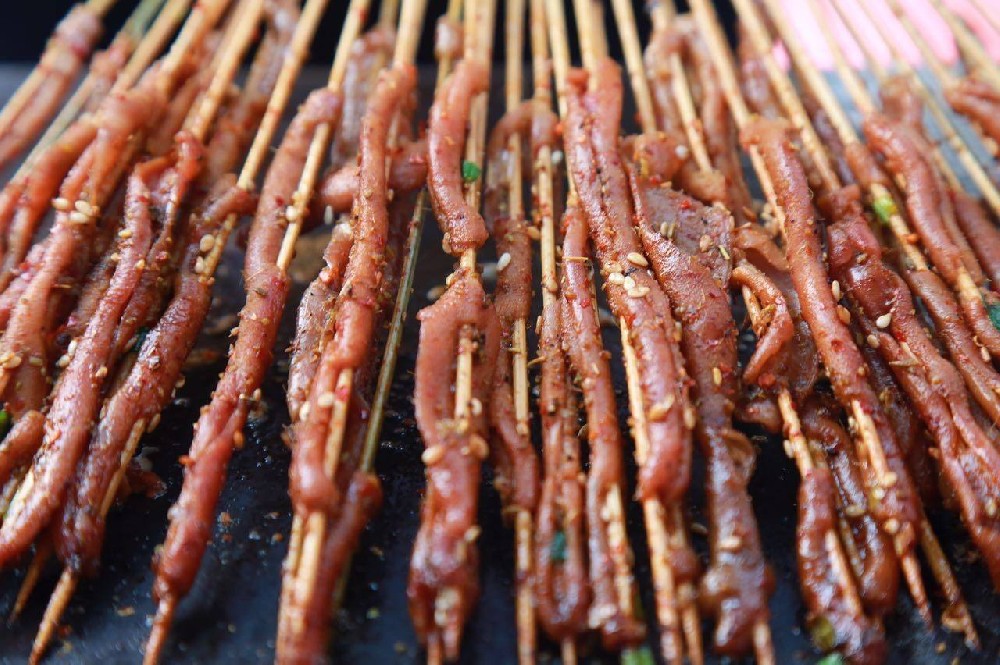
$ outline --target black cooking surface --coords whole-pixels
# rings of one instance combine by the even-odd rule
[[[304,286],[317,272],[325,239],[321,230],[303,238],[292,272],[296,282],[282,328],[277,361],[263,388],[265,409],[250,424],[244,448],[234,455],[220,506],[216,532],[192,594],[180,605],[164,663],[263,663],[273,661],[281,567],[291,522],[287,485],[289,455],[279,435],[288,421],[283,392],[295,306]],[[243,302],[240,251],[230,246],[218,276],[213,312],[186,372],[187,382],[163,416],[159,428],[142,441],[143,455],[166,483],[166,494],[155,498],[134,496],[111,513],[100,577],[82,582],[64,616],[61,638],[54,641],[48,663],[139,663],[152,615],[150,559],[166,533],[166,513],[179,492],[181,473],[176,459],[187,451],[194,422],[224,366],[227,335]],[[452,262],[440,249],[440,233],[428,214],[407,326],[376,463],[385,493],[384,507],[362,537],[337,622],[330,658],[343,663],[415,663],[423,660],[406,610],[405,588],[410,551],[419,523],[418,510],[424,484],[420,440],[414,424],[411,398],[418,326],[413,315],[429,302],[426,294],[449,274]],[[797,472],[778,441],[750,431],[761,452],[751,489],[766,554],[776,574],[771,626],[779,663],[814,663],[819,659],[804,632],[794,561]],[[968,652],[958,635],[926,631],[904,591],[886,627],[892,648],[890,663],[995,663],[1000,655],[1000,612],[988,578],[956,518],[932,513],[932,520],[956,571],[984,643],[980,653]],[[462,663],[515,663],[515,645],[512,532],[501,523],[498,498],[487,473],[480,494],[482,598],[465,634]],[[0,621],[0,663],[24,662],[58,571],[49,569],[20,619],[9,626]],[[630,530],[644,607],[652,607],[651,582],[638,505],[630,503]],[[0,575],[0,613],[8,613],[24,572],[20,570]],[[0,67],[0,98],[6,98],[27,69]],[[297,100],[324,79],[325,72],[315,68],[300,78]],[[702,523],[703,495],[695,488],[690,503],[692,521]],[[581,662],[615,662],[612,658],[584,645]],[[621,368],[615,364],[622,424],[627,417]],[[558,650],[545,642],[539,661],[558,662]],[[605,331],[606,345],[620,358],[616,330]],[[696,545],[703,548],[705,539],[695,534]],[[733,662],[709,657],[709,663]]]

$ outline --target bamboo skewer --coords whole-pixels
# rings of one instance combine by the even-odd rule
[[[533,216],[540,231],[541,259],[541,286],[543,306],[543,313],[559,311],[559,284],[556,248],[556,232],[554,190],[554,170],[552,150],[549,145],[542,145],[537,152],[533,165],[534,201]],[[531,26],[532,73],[535,99],[550,108],[552,104],[551,75],[551,62],[545,0],[530,0]],[[573,639],[567,638],[560,644],[562,661],[566,665],[573,665],[577,662],[576,645]]]
[[[938,99],[909,62],[903,57],[898,44],[887,34],[885,26],[873,21],[883,40],[896,53],[898,62],[924,101],[945,141],[952,149],[995,214],[1000,214],[1000,192],[977,158],[963,141],[952,120],[944,110]],[[951,75],[937,58],[930,46],[916,27],[896,2],[892,0],[890,4],[905,29],[921,52],[923,58],[943,85],[947,85],[948,79]],[[946,164],[941,170],[948,178],[951,166]],[[870,10],[864,3],[860,3],[867,15],[871,18]],[[973,125],[977,133],[982,136],[977,126]]]
[[[254,38],[257,27],[262,17],[264,4],[263,0],[243,0],[221,55],[219,63],[209,87],[199,103],[190,113],[185,123],[194,139],[200,142],[204,141],[220,106],[235,76],[237,68]],[[30,661],[37,662],[45,652],[76,586],[79,576],[78,572],[69,567],[65,567],[48,604],[33,645]],[[133,426],[122,457],[122,461],[106,491],[100,509],[101,515],[106,516],[113,502],[128,465],[145,430],[145,420],[139,420]],[[35,557],[39,564],[47,557]]]
[[[302,520],[297,517],[293,529],[284,584],[282,594],[283,605],[295,598],[301,598],[305,604],[316,590],[315,580],[319,572],[321,552],[326,536],[327,523],[325,514],[315,513]],[[286,232],[278,265],[282,270],[286,270],[294,253],[294,246],[308,202],[313,190],[313,183],[303,186],[307,178],[315,178],[320,166],[320,157],[313,165],[312,158],[317,145],[321,155],[326,149],[333,128],[325,124],[317,128],[310,150],[310,157],[305,166],[297,195],[293,202],[298,208],[295,219]],[[345,368],[338,377],[332,419],[327,440],[324,463],[326,476],[335,478],[347,425],[348,411],[355,370]],[[426,0],[411,0],[404,3],[393,64],[409,64],[413,62],[423,20]],[[287,616],[283,610],[281,620],[284,630],[297,631],[303,629],[298,617]],[[330,86],[339,88],[343,81],[346,59],[339,71],[336,59],[330,78]],[[382,15],[382,20],[391,21],[395,11],[391,3]],[[395,126],[389,141],[390,145],[395,142]],[[351,48],[348,43],[345,53]]]
[[[809,60],[797,35],[790,27],[773,0],[764,0],[772,19],[792,57],[799,72],[807,81],[810,88],[829,117],[842,142],[847,146],[858,142],[859,138],[832,89],[814,64]],[[922,516],[919,536],[922,548],[931,564],[932,573],[948,598],[953,621],[965,634],[967,642],[974,645],[979,643],[978,636],[970,614],[946,559],[926,518]],[[889,219],[889,225],[909,262],[918,270],[928,270],[927,264],[921,251],[912,243],[906,222],[893,206]],[[837,65],[839,75],[848,79],[856,78],[857,74],[847,65],[846,58],[835,40],[823,34]],[[875,109],[872,100],[862,95],[855,100],[860,110],[867,114]],[[872,201],[888,197],[891,201],[891,194],[882,187],[875,186],[868,193]],[[813,11],[818,9],[816,0],[810,0]],[[847,88],[858,90],[859,86],[852,84]]]
[[[688,656],[693,664],[701,663],[703,659],[701,647],[700,626],[694,601],[694,589],[690,584],[678,585],[670,561],[671,541],[683,546],[687,539],[680,506],[664,506],[657,498],[643,501],[643,511],[646,524],[656,597],[656,610],[661,633],[661,646],[664,658],[671,663],[683,662],[686,632]],[[631,344],[631,335],[627,324],[623,319],[619,321],[628,386],[630,408],[637,461],[642,465],[648,454],[649,444],[646,434],[646,421],[636,356]],[[565,17],[560,0],[547,0],[546,5],[555,70],[561,117],[566,118],[565,89],[570,60]],[[576,16],[579,26],[581,50],[585,66],[592,66],[595,52],[599,48],[594,30],[589,3],[585,0],[576,3]],[[570,177],[570,196],[575,197],[575,185]]]
[[[519,664],[528,665],[535,661],[536,643],[536,629],[532,573],[533,567],[533,516],[531,510],[519,508],[514,515],[515,537],[515,565],[517,648]],[[523,95],[522,66],[524,43],[526,0],[508,0],[505,6],[506,62],[505,81],[507,110],[512,111],[520,104]],[[530,437],[527,323],[523,317],[515,321],[510,348],[512,367],[514,412],[518,431]],[[507,149],[509,153],[508,170],[503,176],[508,182],[508,214],[513,218],[524,218],[522,159],[522,139],[516,132],[510,137]]]
[[[701,31],[712,53],[731,109],[741,109],[733,114],[738,126],[742,128],[747,122],[746,106],[737,87],[731,59],[713,9],[703,0],[692,0],[692,9]],[[886,481],[888,470],[882,445],[870,416],[862,410],[857,402],[852,402],[850,410],[858,425],[858,453],[868,458],[880,487],[892,486]],[[916,557],[905,541],[908,534],[898,531],[891,535],[906,580],[915,603],[928,623],[931,617],[925,589]],[[764,26],[751,3],[746,0],[735,0],[734,5],[754,41],[756,50],[767,59],[770,47]],[[757,175],[782,226],[785,222],[784,213],[774,194],[773,184],[766,168],[757,169]],[[798,100],[787,76],[778,69],[779,76],[769,78],[782,100],[794,98]],[[810,156],[817,164],[826,162],[834,190],[839,187],[839,180],[829,167],[829,161],[820,144],[809,142],[803,132],[803,143],[807,148],[811,145],[818,149]],[[786,107],[786,112],[797,117],[792,119],[796,126],[811,129],[811,123],[799,101]]]
[[[464,48],[463,59],[477,59],[490,71],[494,25],[495,0],[466,0],[464,15]],[[473,384],[473,355],[477,345],[475,339],[477,331],[470,326],[464,326],[460,335],[456,373],[454,419],[459,422],[459,428],[466,427],[472,414],[471,407]],[[469,128],[465,148],[465,160],[481,166],[484,161],[488,104],[488,90],[477,95],[472,101],[469,119]],[[428,638],[427,651],[427,662],[431,665],[437,665],[443,660],[441,636],[435,633]],[[468,206],[478,209],[480,204],[481,178],[465,183],[465,199]],[[471,248],[462,253],[459,269],[477,276],[476,250]]]
[[[971,32],[966,24],[944,3],[940,0],[930,0],[938,13],[947,24],[953,35],[971,70],[988,82],[998,91],[1000,91],[1000,70],[979,41]],[[903,12],[902,7],[898,4],[898,0],[891,0],[890,4],[899,17]],[[996,8],[991,12],[985,14],[995,22]]]
[[[300,17],[263,117],[239,175],[238,186],[247,191],[253,191],[258,174],[270,150],[270,146],[292,92],[297,76],[308,53],[309,45],[329,0],[307,0]],[[166,639],[176,606],[177,598],[161,599],[146,650],[145,665],[154,665],[158,660]],[[204,257],[203,281],[210,282],[221,259],[222,252],[239,217],[235,214],[228,217],[220,229],[213,247]],[[367,6],[367,0],[353,0],[348,12],[348,19],[341,34],[341,40],[351,42],[359,30],[360,18]]]

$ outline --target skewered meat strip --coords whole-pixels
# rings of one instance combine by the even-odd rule
[[[582,463],[578,435],[578,407],[568,372],[568,360],[562,346],[562,305],[556,297],[542,312],[538,333],[541,370],[539,405],[541,424],[544,467],[536,517],[534,584],[539,622],[552,639],[561,642],[579,637],[587,623],[591,592],[588,584],[585,498],[581,481]],[[570,225],[570,218],[581,214],[572,206],[564,212],[564,225]]]
[[[56,111],[61,101],[74,83],[101,34],[101,18],[83,4],[76,6],[61,20],[46,47],[45,51],[31,76],[42,76],[42,83],[19,112],[10,120],[10,124],[0,128],[0,169],[4,167],[35,139]]]
[[[657,118],[657,126],[669,134],[675,134],[683,131],[682,118],[676,104],[673,89],[673,72],[669,62],[674,55],[681,56],[684,50],[684,37],[673,23],[666,28],[653,30],[644,54],[644,61]]]
[[[594,79],[588,92],[586,72],[572,70],[568,83],[568,114],[564,129],[568,163],[606,281],[605,286],[613,312],[628,323],[636,349],[645,405],[654,417],[648,417],[650,451],[639,472],[639,496],[669,502],[681,498],[687,489],[690,470],[692,412],[688,400],[680,354],[674,342],[675,326],[665,294],[643,265],[642,247],[630,222],[633,212],[619,152],[619,132],[622,98],[622,85],[618,65],[606,58],[596,63],[591,75]]]
[[[925,506],[934,504],[939,497],[938,486],[938,472],[927,451],[931,447],[927,433],[913,405],[895,378],[891,367],[867,341],[859,346],[867,365],[867,375],[877,393],[898,440],[912,477],[918,489]],[[856,336],[861,334],[855,331]]]
[[[951,189],[949,193],[955,213],[955,217],[959,227],[966,238],[973,239],[972,247],[984,271],[992,284],[1000,284],[1000,230],[984,209],[981,203],[966,192],[961,190]]]
[[[325,346],[310,389],[308,413],[297,423],[291,474],[291,494],[295,510],[304,516],[318,511],[332,516],[336,508],[338,496],[334,480],[326,475],[324,460],[328,430],[333,408],[332,398],[341,371],[359,369],[374,334],[374,324],[389,228],[388,193],[385,170],[387,141],[394,112],[412,93],[416,75],[410,66],[397,66],[382,73],[371,98],[361,132],[361,191],[354,208],[354,240],[350,248],[342,285],[332,315],[334,326],[332,339]]]
[[[764,229],[755,225],[745,225],[736,228],[734,244],[747,262],[734,270],[733,277],[738,284],[749,287],[765,309],[773,302],[774,308],[765,336],[759,336],[757,349],[752,360],[744,370],[744,382],[758,383],[768,391],[780,384],[785,385],[797,401],[802,401],[811,393],[820,373],[818,356],[809,326],[803,316],[801,304],[790,275],[788,263],[782,251]],[[783,311],[787,311],[791,326],[784,322]]]
[[[355,196],[359,189],[358,179],[359,170],[357,165],[349,162],[339,169],[329,173],[317,191],[311,207],[311,223],[316,224],[332,215],[350,211]],[[408,192],[422,188],[426,180],[428,167],[427,162],[427,144],[422,141],[403,141],[401,145],[391,151],[392,161],[388,178],[389,187],[394,191]]]
[[[204,190],[209,190],[226,174],[233,170],[252,139],[254,131],[261,123],[282,66],[285,60],[294,31],[300,15],[297,2],[293,0],[275,0],[264,5],[268,27],[247,77],[243,93],[217,119],[213,134],[206,148],[206,156],[199,182]]]
[[[941,449],[945,471],[958,497],[964,519],[990,570],[995,583],[1000,583],[1000,535],[995,518],[986,506],[1000,488],[994,473],[1000,466],[1000,455],[975,418],[960,376],[955,367],[940,355],[914,313],[914,306],[904,282],[881,264],[880,246],[862,219],[856,190],[848,190],[837,204],[839,214],[837,223],[830,228],[831,268],[844,282],[850,296],[862,310],[861,325],[878,340],[879,348],[895,369],[897,377],[909,393]]]
[[[608,358],[603,348],[589,261],[577,260],[588,256],[586,221],[575,209],[564,216],[563,272],[561,309],[562,319],[562,344],[568,354],[574,374],[582,389],[587,414],[590,466],[587,476],[586,505],[592,612],[601,617],[600,627],[606,648],[620,649],[642,640],[645,628],[629,607],[622,607],[621,589],[628,589],[628,600],[636,593],[630,562],[632,557],[627,540],[617,543],[616,531],[623,530],[623,515],[614,515],[609,507],[620,501],[623,494],[623,449]],[[690,580],[697,571],[697,564],[687,560],[678,577]]]
[[[685,40],[695,77],[700,85],[700,120],[702,124],[705,144],[713,165],[726,179],[726,197],[715,199],[724,201],[738,223],[753,221],[753,202],[745,181],[739,155],[736,129],[729,112],[725,96],[721,87],[710,52],[692,20],[684,24]]]
[[[735,326],[724,285],[729,283],[728,260],[733,217],[717,207],[707,207],[659,183],[670,179],[671,173],[657,170],[656,150],[663,148],[663,139],[641,137],[633,144],[633,153],[626,157],[639,234],[658,280],[670,300],[682,332],[681,345],[688,371],[694,380],[693,399],[699,416],[695,430],[708,465],[707,484],[711,562],[702,580],[701,601],[717,621],[715,642],[718,652],[736,656],[752,649],[754,625],[769,620],[768,599],[775,582],[762,554],[758,530],[746,486],[756,458],[749,441],[732,426],[732,414],[739,389]],[[663,236],[653,225],[654,221],[682,226],[695,224],[702,233],[708,228],[720,228],[727,242],[715,246],[707,256],[690,247],[683,249]],[[720,255],[725,265],[718,267]]]
[[[479,531],[476,522],[481,462],[489,452],[485,440],[485,411],[476,414],[475,407],[468,423],[453,418],[452,386],[456,365],[455,349],[459,347],[462,327],[469,326],[482,333],[474,357],[473,378],[473,398],[486,410],[494,371],[493,364],[499,350],[499,324],[492,306],[485,304],[485,294],[476,275],[463,270],[440,299],[419,313],[421,324],[415,375],[415,408],[417,423],[426,446],[423,456],[427,471],[427,488],[421,512],[421,526],[414,545],[407,593],[411,616],[420,640],[425,643],[433,633],[440,637],[445,658],[451,661],[458,657],[461,631],[478,597],[478,556],[475,544]]]
[[[801,414],[803,432],[824,454],[824,458],[834,477],[837,490],[840,516],[848,528],[846,533],[842,531],[842,540],[849,554],[861,601],[865,611],[879,617],[889,612],[895,607],[899,582],[898,564],[890,537],[881,530],[867,506],[867,496],[860,469],[860,463],[851,443],[850,436],[841,424],[842,412],[830,403],[831,399],[825,394],[817,394],[804,404]]]
[[[289,285],[289,278],[276,264],[287,221],[285,213],[296,187],[315,128],[322,123],[333,123],[339,112],[341,98],[326,88],[313,92],[300,109],[288,130],[268,171],[249,238],[244,269],[247,299],[240,317],[239,332],[225,371],[208,406],[202,413],[195,430],[181,494],[173,509],[173,516],[163,549],[157,558],[154,594],[158,600],[175,599],[185,596],[193,582],[214,524],[214,511],[233,449],[242,439],[242,429],[251,406],[252,395],[259,388],[268,367]]]
[[[846,326],[838,314],[823,260],[816,221],[803,168],[796,156],[787,135],[787,125],[779,121],[768,121],[758,118],[748,125],[741,138],[745,143],[758,146],[769,171],[786,218],[787,255],[790,259],[790,273],[802,307],[803,316],[809,326],[837,398],[857,418],[869,419],[882,450],[869,450],[866,445],[859,460],[862,464],[865,485],[869,491],[873,513],[883,529],[895,536],[898,553],[902,554],[913,547],[920,518],[917,496],[894,433],[891,429],[876,395],[864,377],[864,362]]]
[[[912,223],[922,240],[926,251],[937,270],[948,284],[956,291],[966,324],[993,356],[1000,354],[1000,333],[990,321],[984,300],[977,286],[983,283],[976,259],[971,250],[965,251],[961,245],[965,243],[952,216],[942,209],[946,204],[950,210],[950,201],[921,147],[922,140],[904,125],[879,114],[871,114],[865,119],[863,127],[870,145],[886,158],[888,168],[905,183],[906,202]],[[990,291],[987,296],[991,305],[996,301],[996,295]]]
[[[135,363],[122,383],[108,401],[106,411],[97,426],[83,463],[77,471],[73,487],[62,510],[61,525],[56,542],[56,549],[62,561],[73,569],[90,574],[95,573],[99,562],[105,522],[100,506],[133,428],[138,421],[150,426],[169,402],[187,356],[193,346],[207,314],[211,300],[212,283],[196,269],[202,255],[201,238],[214,236],[231,213],[250,213],[254,197],[237,185],[233,176],[218,181],[200,209],[191,216],[192,224],[187,232],[188,240],[176,279],[174,294],[163,315],[145,337]]]
[[[964,77],[953,85],[945,88],[944,93],[945,98],[955,111],[965,116],[980,127],[983,132],[996,143],[1000,145],[1000,94],[990,85],[973,77]]]
[[[377,26],[363,34],[353,45],[345,73],[343,86],[344,98],[337,134],[332,143],[330,171],[335,171],[347,164],[356,165],[360,135],[370,97],[376,85],[377,77],[385,62],[390,59],[396,35],[392,28]]]
[[[513,363],[514,327],[518,320],[524,321],[530,316],[532,296],[531,279],[532,248],[524,215],[513,216],[508,207],[511,185],[508,181],[508,164],[512,157],[508,150],[510,136],[538,133],[532,140],[533,148],[554,143],[555,115],[541,102],[527,101],[506,114],[494,127],[487,146],[487,179],[485,193],[485,219],[496,244],[496,251],[503,268],[499,264],[494,301],[501,327],[504,353],[497,363],[488,421],[494,434],[491,455],[496,475],[495,483],[507,508],[534,512],[538,491],[538,459],[526,430],[517,421],[514,402]]]
[[[92,117],[84,117],[72,125],[49,147],[42,152],[33,162],[32,168],[10,182],[0,195],[0,223],[3,233],[3,261],[0,265],[0,288],[6,288],[10,283],[19,264],[24,260],[38,225],[48,210],[53,198],[59,190],[62,180],[97,134],[97,126]]]
[[[739,80],[743,98],[752,111],[766,118],[777,119],[784,116],[781,106],[773,89],[762,57],[757,51],[745,27],[741,26],[739,30],[737,53],[740,71]]]
[[[488,238],[488,233],[482,216],[465,202],[462,186],[462,167],[464,140],[472,100],[478,94],[488,89],[488,75],[483,65],[475,60],[462,59],[441,86],[431,110],[428,128],[428,187],[437,219],[444,235],[444,245],[449,253],[459,255],[469,249],[479,249]]]
[[[802,476],[798,497],[799,515],[796,537],[798,570],[804,601],[809,610],[808,624],[833,632],[829,646],[837,648],[853,663],[860,665],[876,665],[885,661],[887,648],[881,625],[865,615],[857,604],[856,596],[842,587],[837,574],[844,575],[848,571],[837,571],[830,553],[826,534],[835,528],[837,518],[834,495],[834,482],[830,470],[822,466],[814,466]]]
[[[44,440],[19,494],[24,498],[19,510],[8,514],[0,530],[0,566],[9,564],[27,548],[61,504],[77,461],[84,447],[100,406],[101,391],[110,370],[114,367],[113,338],[119,319],[142,275],[145,257],[151,242],[153,221],[150,207],[155,182],[162,172],[162,164],[153,162],[145,167],[139,167],[130,179],[124,229],[129,233],[119,244],[120,259],[110,285],[67,368],[60,377],[45,424]]]

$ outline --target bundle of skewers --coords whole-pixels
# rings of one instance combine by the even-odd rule
[[[282,318],[295,317],[286,386],[291,514],[274,645],[279,663],[324,663],[355,551],[383,501],[377,451],[406,321],[426,214],[437,220],[452,270],[433,302],[421,310],[412,399],[426,477],[404,599],[429,664],[458,660],[480,593],[481,486],[495,487],[514,540],[513,601],[519,663],[534,663],[552,642],[566,664],[595,649],[628,662],[704,663],[709,654],[777,663],[769,606],[776,584],[765,546],[794,549],[807,633],[828,662],[881,663],[893,648],[885,626],[906,593],[929,631],[939,625],[978,650],[978,627],[928,513],[956,515],[995,588],[1000,589],[1000,254],[998,169],[1000,70],[969,26],[941,0],[932,3],[960,51],[961,71],[944,62],[900,1],[888,3],[924,61],[914,67],[887,26],[833,1],[807,0],[809,15],[830,53],[846,99],[838,95],[777,0],[735,0],[739,44],[731,49],[711,2],[692,0],[690,16],[659,0],[647,6],[652,27],[644,48],[633,2],[609,2],[624,67],[611,58],[603,4],[590,0],[451,0],[433,30],[438,77],[423,120],[416,54],[428,21],[426,0],[350,0],[327,78],[295,111],[288,106],[328,0],[142,0],[104,51],[94,53],[111,0],[87,0],[60,21],[41,60],[0,111],[0,168],[22,160],[0,193],[0,566],[25,570],[11,616],[17,618],[53,563],[60,568],[29,658],[42,660],[83,577],[97,576],[111,509],[141,487],[136,456],[184,381],[185,364],[210,316],[215,281],[242,218],[251,219],[242,241],[244,298],[223,370],[193,429],[166,535],[154,558],[153,617],[144,663],[167,658],[179,604],[191,593],[215,529],[219,500],[276,356]],[[772,543],[756,516],[750,486],[760,453],[748,431],[780,435],[799,475],[795,542]],[[323,265],[295,303],[291,265],[304,234],[323,235]],[[849,34],[877,88],[856,71],[842,45]],[[490,123],[491,81],[503,80],[502,115]],[[888,68],[866,38],[872,27],[895,56]],[[496,25],[504,35],[505,66],[493,65]],[[626,418],[620,418],[614,374],[623,375]],[[705,528],[692,518],[694,496],[704,496]],[[635,127],[622,114],[629,102],[637,110]],[[639,582],[648,561],[651,589]]]

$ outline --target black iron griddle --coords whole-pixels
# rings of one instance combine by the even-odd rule
[[[164,663],[252,664],[273,662],[281,567],[291,523],[286,481],[290,456],[279,435],[288,421],[283,391],[296,302],[319,267],[326,234],[321,229],[303,238],[292,272],[296,280],[282,326],[277,359],[262,390],[265,409],[249,425],[245,447],[234,455],[219,510],[221,516],[192,594],[180,605]],[[181,473],[177,458],[187,452],[199,407],[206,403],[224,364],[229,331],[244,300],[240,278],[241,252],[231,245],[219,270],[212,314],[185,373],[187,381],[163,416],[159,428],[142,441],[143,454],[166,484],[166,493],[156,498],[134,496],[110,514],[101,575],[81,583],[65,615],[61,639],[55,640],[46,663],[139,663],[152,615],[150,559],[166,533],[167,511],[179,493]],[[376,464],[386,496],[382,510],[364,534],[354,562],[330,653],[333,662],[369,665],[422,662],[424,658],[409,620],[405,596],[408,561],[419,522],[418,511],[424,484],[420,439],[414,424],[411,400],[418,325],[414,314],[429,303],[427,292],[444,281],[452,262],[440,249],[440,236],[431,214],[427,215],[413,298]],[[779,663],[806,664],[820,660],[803,629],[804,610],[798,593],[794,549],[798,474],[778,440],[749,430],[761,453],[751,488],[766,554],[775,571],[777,588],[771,602],[773,639]],[[932,521],[955,569],[983,641],[981,652],[970,653],[958,635],[925,629],[904,590],[887,624],[892,664],[1000,663],[1000,602],[956,517],[931,511]],[[480,494],[482,598],[465,634],[462,663],[503,664],[516,662],[513,573],[513,536],[500,519],[499,501],[487,469]],[[0,663],[24,663],[58,570],[50,567],[20,619],[9,626],[0,621]],[[652,587],[639,506],[629,503],[629,524],[644,607],[652,608]],[[0,576],[0,613],[9,612],[24,569]],[[0,67],[0,98],[6,98],[28,70],[24,67]],[[325,80],[325,70],[314,67],[300,76],[295,102]],[[613,363],[622,425],[628,419],[621,363]],[[591,644],[581,647],[581,663],[618,662]],[[695,479],[690,505],[692,521],[703,523],[704,498]],[[543,640],[539,662],[558,662],[558,649]],[[605,333],[607,347],[620,358],[617,330]],[[433,72],[427,69],[421,102],[428,103]],[[500,114],[494,85],[493,118]],[[709,656],[712,665],[734,661]],[[704,538],[695,535],[696,545],[704,549]],[[751,339],[742,334],[744,352]],[[706,649],[712,639],[706,624]]]

